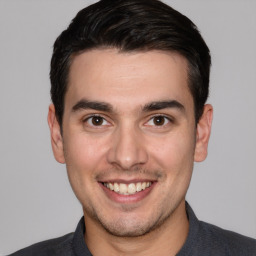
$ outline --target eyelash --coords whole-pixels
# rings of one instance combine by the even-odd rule
[[[94,115],[90,115],[90,116],[85,118],[83,121],[83,123],[89,123],[90,118],[92,123],[92,121],[93,118],[97,118],[101,119],[101,121],[109,123],[106,119],[107,118],[102,117],[101,115],[95,114]],[[96,126],[102,127],[100,126],[105,126],[104,124],[102,125],[103,124],[97,125],[91,124],[88,125],[92,127],[98,127]]]
[[[145,126],[152,126],[157,127],[159,128],[164,127],[170,123],[173,123],[173,119],[165,115],[157,114],[155,115],[150,117],[150,118],[145,124]],[[99,127],[108,126],[107,124],[103,124],[106,122],[109,123],[105,118],[100,115],[96,114],[92,115],[89,115],[91,116],[85,118],[83,121],[83,123],[87,123],[89,126],[94,127]],[[153,122],[154,122],[154,118],[164,118],[164,122],[162,125],[160,122],[160,125],[154,124],[147,125],[148,123]],[[103,122],[98,125],[92,123],[92,119],[94,118],[98,118]],[[89,123],[89,120],[91,120],[91,123]]]
[[[155,115],[150,117],[150,118],[146,123],[146,124],[150,122],[154,122],[154,118],[164,118],[165,120],[164,119],[164,124],[156,125],[157,124],[149,125],[147,126],[152,126],[161,128],[166,126],[167,125],[174,122],[173,121],[170,117],[169,117],[165,115],[157,114]]]

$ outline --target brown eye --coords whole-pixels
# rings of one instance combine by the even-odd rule
[[[95,116],[91,116],[84,120],[84,121],[88,126],[95,127],[104,127],[109,125],[109,124],[106,120],[106,119],[100,116],[96,115]]]
[[[161,126],[165,124],[166,122],[166,120],[167,118],[163,116],[155,116],[152,121],[153,121],[154,125],[159,126]]]
[[[104,119],[102,117],[98,116],[95,116],[91,118],[91,121],[92,125],[97,126],[99,126],[103,124]]]

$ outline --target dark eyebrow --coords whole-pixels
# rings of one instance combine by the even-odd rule
[[[142,110],[145,112],[154,111],[169,108],[175,108],[183,112],[185,109],[183,105],[177,101],[175,100],[170,100],[166,101],[158,101],[149,103],[144,106]]]
[[[92,109],[100,111],[108,112],[112,112],[113,110],[112,106],[110,104],[103,102],[91,101],[84,99],[83,99],[78,102],[72,107],[72,112],[73,112],[84,109]]]

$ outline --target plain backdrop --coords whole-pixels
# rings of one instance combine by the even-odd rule
[[[53,42],[61,31],[65,29],[71,20],[80,9],[95,1],[68,0],[0,0],[0,167],[0,254],[5,255],[36,242],[55,237],[74,231],[83,211],[71,189],[67,178],[65,166],[55,162],[51,149],[49,132],[46,120],[50,100],[49,91],[50,85],[48,75]],[[209,101],[214,107],[214,119],[208,157],[205,162],[196,165],[187,198],[199,219],[256,238],[256,102],[255,98],[256,94],[256,1],[226,0],[209,1],[205,0],[165,0],[172,6],[193,20],[198,27],[212,52],[213,63],[211,77],[211,91]]]

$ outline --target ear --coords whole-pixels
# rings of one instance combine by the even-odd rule
[[[61,132],[61,129],[56,117],[55,110],[55,108],[53,104],[52,103],[49,107],[48,118],[48,124],[50,129],[51,137],[51,142],[52,148],[54,155],[55,159],[60,163],[65,163],[65,160],[63,146],[63,140]]]
[[[196,144],[195,148],[194,161],[199,162],[204,161],[207,156],[207,151],[209,139],[210,137],[211,129],[213,114],[213,109],[211,105],[207,103],[204,107],[204,110],[202,116],[199,121],[197,125]]]

